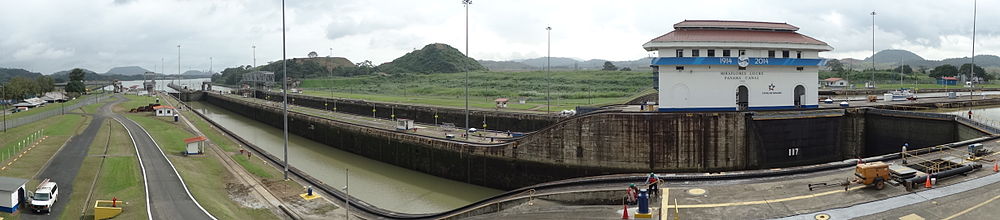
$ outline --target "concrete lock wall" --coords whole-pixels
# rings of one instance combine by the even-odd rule
[[[465,109],[407,105],[366,101],[362,100],[317,97],[294,94],[288,94],[290,104],[314,108],[331,110],[336,106],[338,112],[360,115],[372,115],[372,108],[376,109],[375,113],[376,117],[389,118],[394,114],[396,119],[411,119],[416,122],[429,124],[440,123],[451,123],[458,127],[465,127]],[[524,132],[537,131],[558,121],[559,117],[551,115],[491,110],[482,110],[470,109],[469,120],[469,126],[481,130],[485,121],[489,130]],[[282,93],[256,90],[256,97],[273,101],[282,101]],[[434,115],[438,116],[436,120]]]
[[[790,118],[773,120],[753,120],[752,113],[734,112],[700,113],[598,113],[569,118],[554,124],[524,138],[502,144],[473,144],[385,129],[336,121],[297,113],[289,111],[290,132],[337,148],[380,161],[450,179],[501,189],[512,189],[540,183],[578,177],[608,174],[647,172],[714,172],[807,165],[880,154],[897,152],[904,141],[910,143],[911,150],[986,135],[982,131],[951,121],[935,118],[906,117],[882,114],[871,114],[862,109],[851,109],[839,116]],[[203,97],[209,103],[280,128],[282,121],[281,110],[207,92]]]

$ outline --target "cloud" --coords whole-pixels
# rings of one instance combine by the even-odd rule
[[[648,56],[640,45],[653,38],[671,31],[673,24],[686,19],[752,20],[785,22],[801,27],[800,32],[831,44],[836,49],[821,56],[863,58],[871,54],[872,10],[876,11],[876,49],[908,49],[930,60],[970,55],[972,30],[971,2],[918,0],[902,4],[890,1],[850,0],[834,2],[762,0],[758,1],[727,0],[677,3],[672,1],[641,0],[612,2],[599,0],[551,1],[510,0],[506,1],[475,1],[469,8],[469,53],[476,59],[507,60],[545,56],[549,43],[545,26],[551,26],[551,55],[588,59],[630,60]],[[174,73],[178,62],[176,45],[183,45],[180,62],[183,69],[203,70],[251,64],[254,56],[250,47],[255,44],[258,65],[282,57],[280,1],[269,0],[189,1],[114,0],[81,1],[35,0],[18,2],[18,7],[0,7],[0,20],[9,21],[0,23],[0,47],[0,66],[25,68],[46,73],[78,67],[101,71],[117,66],[135,65],[155,70],[166,64],[165,72]],[[287,2],[287,55],[300,58],[312,50],[324,55],[332,48],[335,56],[347,57],[355,62],[370,60],[376,63],[386,62],[429,43],[447,43],[465,52],[466,32],[466,8],[458,1],[419,1],[397,0],[369,1],[343,0],[302,0]],[[1000,19],[1000,15],[987,9],[1000,8],[1000,2],[984,1],[979,3],[976,52],[1000,54],[1000,23],[989,22]],[[209,57],[214,59],[214,66],[209,66]]]

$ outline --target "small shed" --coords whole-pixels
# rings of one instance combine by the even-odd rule
[[[156,116],[169,117],[173,117],[175,113],[176,109],[175,108],[171,106],[160,105],[158,106],[154,106],[153,108]]]
[[[497,98],[499,99],[495,99],[496,104],[496,108],[498,109],[502,108],[506,108],[509,100],[508,98]]]
[[[25,184],[29,181],[25,179],[6,177],[0,177],[0,200],[0,211],[10,213],[14,213],[21,204],[27,200],[25,188]]]
[[[186,144],[185,152],[183,152],[187,155],[198,154],[202,154],[203,152],[205,142],[207,138],[203,136],[199,136],[195,137],[184,139],[184,141]]]
[[[959,78],[953,77],[942,77],[938,79],[937,80],[937,84],[942,85],[957,85],[958,79]]]

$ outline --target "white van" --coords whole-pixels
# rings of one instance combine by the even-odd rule
[[[38,212],[51,212],[51,209],[58,198],[59,192],[57,184],[54,182],[49,182],[46,178],[46,180],[42,182],[36,190],[30,197],[30,207],[33,211]]]

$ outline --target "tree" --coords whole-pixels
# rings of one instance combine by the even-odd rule
[[[935,78],[945,77],[950,76],[957,76],[959,72],[959,69],[952,65],[946,64],[944,65],[938,66],[931,70],[929,76]]]
[[[603,69],[601,70],[610,71],[615,71],[619,69],[613,64],[613,63],[609,61],[605,61],[603,65]]]
[[[85,77],[85,73],[82,69],[76,68],[75,68],[69,73],[69,77],[70,81],[83,81]]]
[[[631,68],[627,67],[624,67],[619,70],[621,71],[631,71]]]
[[[826,66],[835,72],[842,72],[844,71],[843,64],[840,60],[834,59],[832,59],[827,61]]]
[[[892,71],[898,73],[900,72],[900,68],[902,68],[902,73],[905,74],[911,74],[913,73],[913,69],[908,65],[902,65],[904,66],[894,68]]]
[[[15,77],[10,79],[6,85],[5,84],[6,92],[10,94],[8,96],[14,99],[24,99],[35,96],[38,94],[39,89],[36,81],[29,78],[23,77]]]
[[[981,66],[977,65],[975,65],[973,73],[973,76],[978,77],[985,81],[993,80],[993,76],[986,73],[986,72]],[[958,72],[962,75],[969,76],[970,68],[972,68],[972,64],[964,64],[959,68]]]
[[[72,96],[76,96],[85,93],[86,88],[83,82],[85,77],[85,73],[82,69],[76,68],[69,73],[69,77],[70,81],[66,86],[65,91]]]
[[[54,81],[52,77],[46,76],[41,76],[37,78],[36,77],[36,82],[39,89],[38,93],[43,93],[50,92],[54,91]]]

